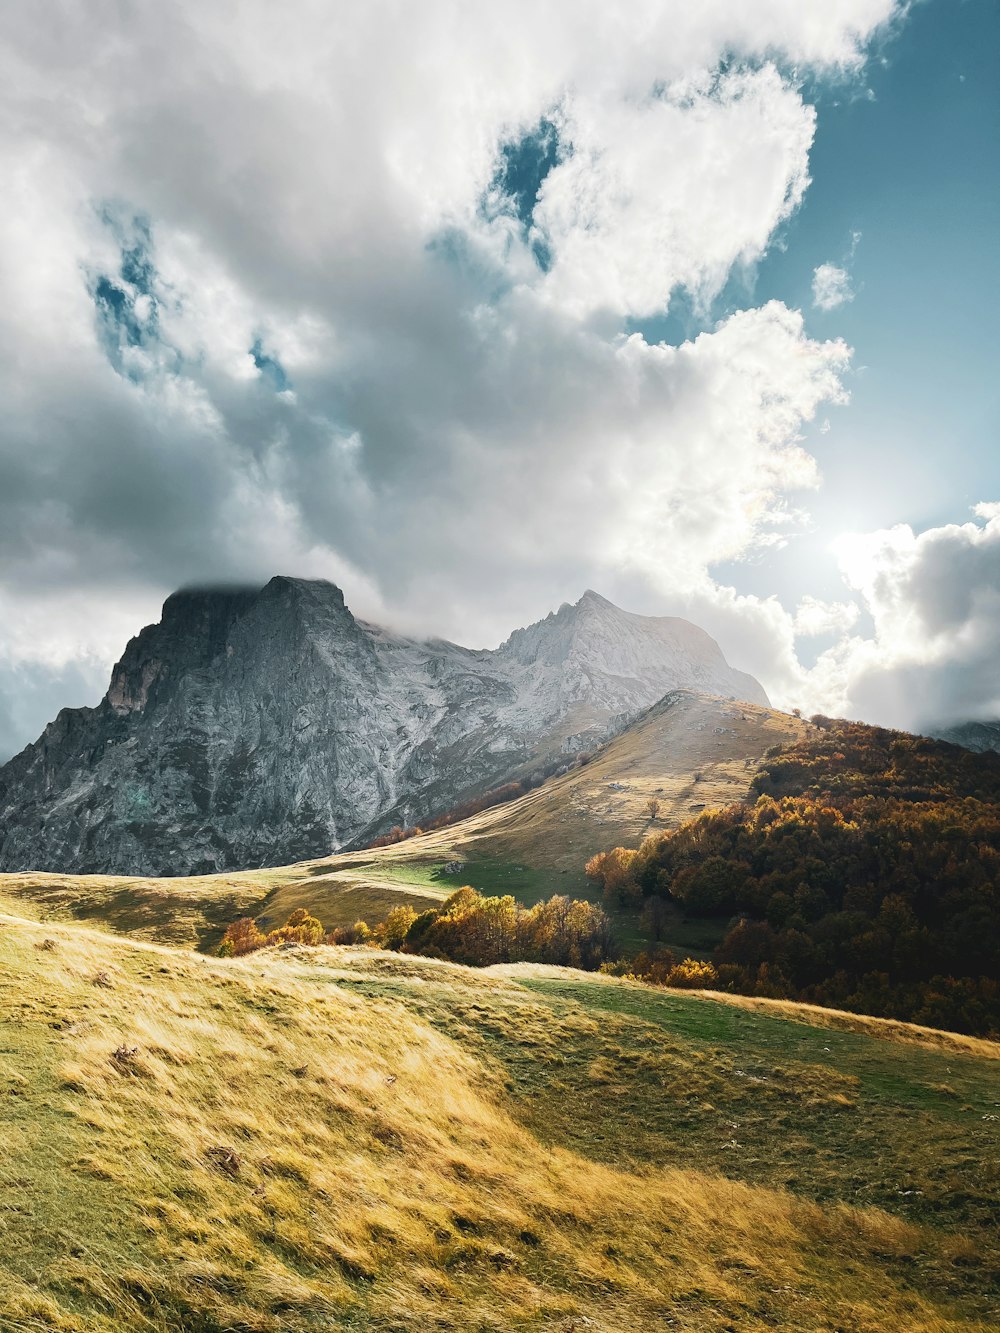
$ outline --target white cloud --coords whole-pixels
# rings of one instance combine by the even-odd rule
[[[850,276],[847,270],[830,263],[823,263],[814,270],[812,285],[813,303],[821,311],[830,311],[845,303],[852,301],[854,296],[851,286]]]
[[[854,600],[829,602],[806,596],[792,617],[775,599],[736,598],[729,589],[713,589],[701,605],[690,603],[702,622],[718,634],[733,658],[765,680],[775,704],[864,719],[911,730],[966,720],[1000,719],[1000,502],[975,504],[976,521],[936,526],[917,533],[907,525],[839,538],[835,549],[844,583]],[[796,652],[795,639],[821,635],[835,636],[811,668],[804,668]]]
[[[614,97],[572,104],[563,124],[575,151],[544,180],[536,216],[539,231],[552,244],[555,260],[544,289],[559,304],[581,314],[603,308],[635,316],[651,315],[665,306],[674,287],[684,286],[704,303],[719,291],[735,261],[750,263],[761,256],[776,226],[798,206],[808,182],[808,152],[814,129],[814,115],[771,66],[666,90],[663,95],[634,101]]]
[[[850,245],[841,266],[830,262],[821,264],[814,270],[812,283],[813,303],[815,307],[825,312],[835,309],[844,304],[853,301],[855,293],[853,288],[850,268],[863,235],[855,229],[851,234]]]
[[[856,69],[873,31],[900,11],[894,0],[642,1],[474,6],[450,0],[340,7],[304,0],[277,9],[261,0],[127,7],[105,0],[53,22],[30,0],[9,0],[0,19],[0,152],[9,202],[0,219],[0,394],[0,539],[8,620],[6,657],[18,667],[109,658],[163,595],[183,581],[266,577],[278,570],[333,576],[359,612],[482,643],[590,584],[655,602],[716,608],[753,644],[778,611],[714,587],[708,567],[775,540],[790,493],[817,484],[799,433],[824,402],[843,400],[844,344],[809,339],[799,314],[776,304],[739,312],[684,347],[651,346],[626,332],[628,318],[662,312],[678,287],[704,304],[734,266],[758,259],[806,189],[814,115],[787,68]],[[546,120],[559,129],[559,161],[520,198],[499,196],[501,153]],[[31,605],[50,608],[42,638],[33,639]]]
[[[827,602],[807,594],[800,601],[796,609],[794,620],[795,635],[799,637],[816,637],[831,634],[842,635],[856,624],[860,614],[858,604],[851,602]]]
[[[846,582],[860,594],[874,622],[874,640],[854,652],[846,693],[848,706],[865,715],[876,715],[906,726],[1000,715],[1000,504],[975,505],[974,512],[981,521],[944,525],[916,533],[906,525],[841,540],[839,554]]]

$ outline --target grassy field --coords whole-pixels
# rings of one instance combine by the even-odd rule
[[[366,950],[274,950],[229,962],[68,924],[26,920],[10,900],[0,921],[0,1085],[0,1327],[14,1330],[289,1333],[312,1329],[461,1330],[801,1330],[858,1333],[995,1329],[1000,1321],[997,1185],[1000,1047],[860,1019],[763,1002],[735,1003],[527,964],[486,971]]]
[[[28,873],[0,875],[0,894],[18,903],[20,912],[42,920],[82,922],[110,929],[140,940],[214,952],[228,924],[241,915],[253,915],[266,924],[280,924],[299,906],[318,912],[327,926],[381,920],[393,907],[406,902],[418,910],[445,897],[450,890],[446,881],[434,887],[430,877],[395,866],[387,875],[376,865],[370,873],[362,866],[339,870],[326,861],[271,869],[200,877],[156,879]]]

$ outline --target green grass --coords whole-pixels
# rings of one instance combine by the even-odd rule
[[[503,860],[490,858],[467,860],[458,857],[443,859],[439,856],[414,855],[412,859],[403,854],[391,860],[375,859],[352,866],[351,873],[371,880],[426,889],[446,895],[465,885],[470,885],[486,895],[510,894],[526,907],[558,893],[567,893],[572,896],[594,898],[594,887],[582,872],[572,875],[549,869],[537,869]],[[444,868],[451,861],[460,862],[462,868],[454,874],[444,874]],[[323,867],[316,867],[315,873],[321,873]]]
[[[552,869],[539,869],[500,860],[473,860],[465,863],[461,872],[452,878],[456,886],[467,884],[487,895],[510,895],[523,905],[529,907],[556,894],[565,894],[572,897],[594,899],[594,888],[581,871],[577,874],[564,874]]]
[[[753,1012],[698,997],[530,965],[484,971],[362,949],[275,950],[228,963],[79,928],[0,919],[0,1328],[25,1333],[306,1333],[310,1329],[486,1331],[672,1328],[704,1333],[774,1329],[986,1333],[997,1326],[996,1122],[982,1119],[999,1098],[993,1048],[940,1052]]]
[[[449,881],[440,874],[445,862],[437,858],[416,857],[409,859],[358,861],[350,866],[349,870],[340,872],[364,880],[410,886],[438,891]],[[318,876],[329,874],[330,866],[320,865],[311,868],[311,874]]]
[[[756,1180],[802,1186],[816,1197],[845,1197],[844,1180],[855,1180],[857,1194],[911,1217],[967,1219],[975,1197],[982,1222],[1000,1223],[1000,1122],[984,1118],[1000,1114],[1000,1067],[959,1052],[944,1053],[805,1024],[653,988],[535,978],[521,983],[556,1009],[604,1012],[630,1034],[625,1062],[643,1042],[648,1048],[666,1040],[693,1059],[696,1052],[710,1061],[698,1090],[737,1120],[749,1154],[737,1162],[736,1171]],[[645,1124],[655,1126],[654,1136],[677,1146],[677,1112],[692,1100],[682,1083],[664,1088],[641,1111],[630,1096],[628,1138]],[[700,1158],[710,1150],[714,1133],[710,1122],[688,1114],[690,1138]],[[790,1135],[776,1135],[777,1125]]]
[[[1000,1116],[1000,1065],[959,1053],[943,1053],[766,1016],[680,993],[594,980],[528,977],[488,1006],[463,1002],[448,988],[421,987],[419,994],[399,976],[390,980],[340,981],[373,996],[403,998],[451,1037],[500,1067],[519,1121],[545,1141],[630,1171],[653,1165],[711,1169],[748,1184],[787,1189],[809,1200],[877,1206],[909,1221],[959,1232],[971,1226],[977,1238],[977,1254],[955,1282],[981,1301],[1000,1290],[1000,1122],[985,1117]]]

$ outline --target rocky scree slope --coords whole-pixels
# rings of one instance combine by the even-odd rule
[[[394,823],[415,822],[509,778],[531,772],[615,733],[669,690],[685,687],[766,704],[764,692],[753,678],[731,669],[711,637],[684,620],[633,616],[592,592],[511,637],[496,650],[470,650],[441,640],[417,641],[355,619],[331,583],[276,577],[260,590],[184,590],[166,600],[160,621],[131,640],[98,707],[62,711],[35,742],[0,769],[0,869],[179,875],[285,863],[364,841]]]

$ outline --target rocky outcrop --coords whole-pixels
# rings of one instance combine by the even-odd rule
[[[113,673],[107,696],[97,707],[62,711],[37,741],[0,769],[0,868],[181,875],[290,862],[366,840],[394,823],[414,823],[512,777],[526,774],[611,735],[670,689],[688,688],[766,704],[758,682],[728,666],[715,641],[687,621],[630,615],[593,592],[510,637],[497,651],[471,650],[446,642],[413,640],[355,619],[332,583],[275,577],[262,589],[184,590],[166,600],[161,620],[132,639]]]
[[[927,734],[936,738],[946,740],[975,752],[1000,751],[1000,721],[970,721],[946,726],[932,727],[927,730]]]

